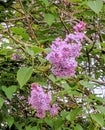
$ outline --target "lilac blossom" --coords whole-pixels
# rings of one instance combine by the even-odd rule
[[[46,116],[46,111],[49,111],[50,112],[52,108],[51,105],[52,98],[50,93],[45,93],[42,87],[41,88],[38,84],[34,83],[32,84],[31,85],[31,95],[28,99],[28,103],[36,110],[36,112],[35,116],[39,118],[45,118]],[[57,109],[56,106],[52,109],[56,108],[54,109]],[[56,112],[55,113],[56,115]]]
[[[58,114],[59,106],[58,108],[57,104],[53,104],[51,109],[50,110],[50,115],[53,116],[57,114]]]
[[[73,29],[77,32],[84,31],[86,28],[86,23],[85,23],[82,21],[80,21],[77,25],[76,23],[76,27],[75,25]]]
[[[71,77],[75,75],[75,68],[77,67],[77,63],[75,59],[77,57],[79,57],[81,48],[82,48],[81,43],[82,38],[83,40],[83,35],[77,36],[77,34],[69,34],[69,36],[68,34],[64,40],[63,40],[59,38],[58,38],[52,43],[51,48],[52,51],[48,54],[46,58],[48,59],[53,66],[51,70],[54,75],[61,77],[71,76]]]
[[[65,76],[71,77],[75,76],[75,68],[77,67],[77,63],[76,58],[79,57],[81,49],[82,49],[81,41],[82,41],[84,37],[84,33],[83,32],[79,32],[79,31],[83,31],[85,28],[86,23],[85,25],[85,23],[81,21],[81,22],[74,27],[75,33],[71,33],[67,35],[66,36],[64,40],[59,37],[55,39],[56,40],[52,42],[51,48],[51,52],[47,55],[46,59],[49,60],[52,65],[51,72],[52,70],[52,73],[56,76],[63,77],[67,77]]]

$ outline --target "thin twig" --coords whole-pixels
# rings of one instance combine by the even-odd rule
[[[94,44],[92,40],[85,35],[85,39],[91,44]]]
[[[94,79],[90,79],[91,81],[97,83],[101,85],[105,85],[105,82],[96,80]]]
[[[31,33],[31,38],[34,39],[35,39],[35,40],[39,46],[40,46],[40,45],[39,41],[38,41],[33,29],[30,22],[29,17],[28,17],[23,5],[21,0],[18,0],[20,4],[21,8],[23,11],[28,24],[29,29]]]
[[[61,17],[59,15],[60,19],[60,20],[62,24],[66,30],[68,34],[70,33],[69,29],[67,27]]]

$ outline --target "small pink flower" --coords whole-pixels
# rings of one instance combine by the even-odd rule
[[[58,114],[59,110],[58,112],[59,108],[57,105],[58,104],[53,104],[51,109],[50,110],[50,115],[53,116],[57,114]]]
[[[46,111],[40,110],[39,109],[35,115],[36,117],[41,118],[45,118],[46,115],[45,112]]]
[[[75,25],[73,29],[77,32],[84,31],[86,28],[86,23],[85,23],[82,21],[80,21],[77,25],[76,23],[76,27]]]
[[[40,87],[39,86],[37,83],[32,83],[31,86],[32,91],[33,90],[42,91],[44,90]]]

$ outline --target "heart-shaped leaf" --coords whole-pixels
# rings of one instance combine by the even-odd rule
[[[17,79],[20,85],[20,88],[24,87],[22,86],[25,85],[31,76],[33,71],[32,67],[26,68],[28,67],[23,67],[19,69],[17,73]]]
[[[7,97],[7,98],[11,100],[12,97],[14,92],[16,92],[17,86],[9,86],[11,87],[2,86],[2,91],[4,91],[4,92]]]
[[[103,1],[101,0],[95,0],[93,1],[88,1],[87,4],[97,15],[101,10],[103,6]]]
[[[51,26],[55,18],[53,17],[55,16],[49,13],[45,13],[44,17],[45,19],[45,20],[49,26]]]

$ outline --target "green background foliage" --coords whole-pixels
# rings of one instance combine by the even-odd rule
[[[11,0],[3,1],[5,0],[0,0],[0,129],[5,130],[72,130],[100,130],[105,127],[105,104],[104,95],[100,95],[95,93],[95,89],[100,88],[99,91],[101,91],[101,87],[105,85],[105,18],[104,14],[105,6],[105,2],[101,0]],[[76,73],[75,77],[61,78],[56,77],[50,72],[51,65],[45,58],[48,52],[50,52],[50,46],[53,40],[58,37],[64,38],[67,34],[73,32],[73,26],[80,21],[84,21],[86,24],[85,38],[82,44],[82,49],[80,57],[77,59],[78,65],[76,69]],[[58,114],[54,117],[50,117],[47,112],[47,117],[43,119],[39,119],[35,117],[35,111],[28,103],[28,97],[30,94],[30,85],[34,82],[39,83],[45,90],[46,92],[50,91],[52,94],[53,102],[57,102],[60,109]],[[17,54],[21,57],[17,60],[13,59],[13,54]]]

